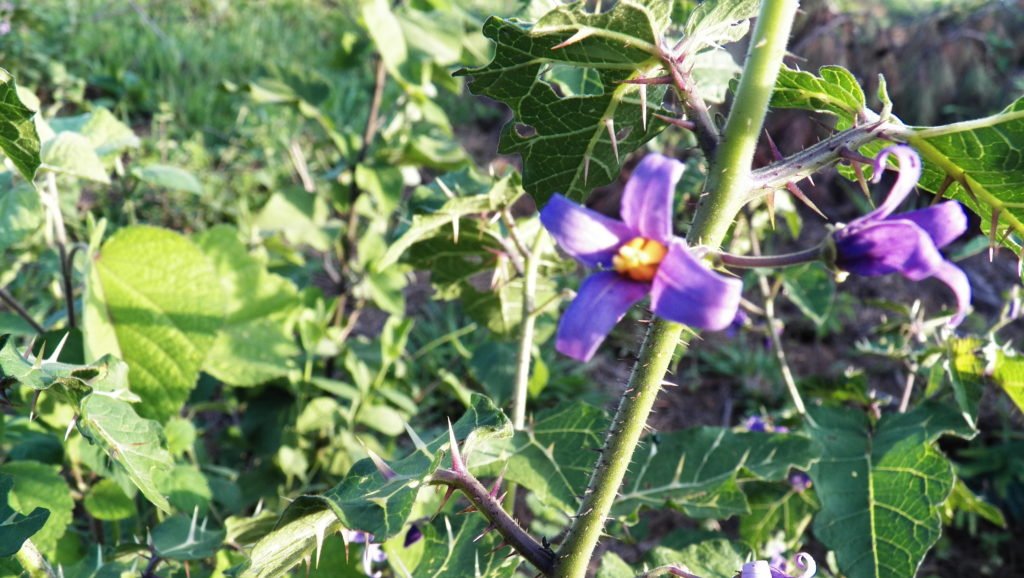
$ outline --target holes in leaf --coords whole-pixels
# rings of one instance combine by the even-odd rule
[[[560,98],[568,98],[584,96],[599,96],[604,94],[604,89],[598,71],[594,69],[564,64],[556,63],[548,66],[540,73],[540,80],[549,85],[554,93]]]
[[[517,123],[513,125],[513,129],[519,138],[527,139],[531,138],[537,134],[536,129],[532,126],[521,123]]]

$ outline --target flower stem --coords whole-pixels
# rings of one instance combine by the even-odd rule
[[[691,243],[719,247],[748,193],[753,155],[775,83],[799,0],[765,0],[761,6],[745,67],[726,126],[724,136],[712,164],[706,196],[698,208],[689,237]],[[558,578],[583,578],[636,448],[679,341],[684,326],[657,318],[651,325],[607,436],[602,453],[565,542],[559,551],[559,559],[551,576]]]
[[[808,249],[787,254],[763,256],[745,255],[736,255],[728,253],[713,253],[710,257],[728,267],[748,269],[761,268],[785,268],[822,260],[822,247],[819,245]]]

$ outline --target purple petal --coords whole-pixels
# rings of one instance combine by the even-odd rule
[[[970,308],[971,294],[971,289],[969,281],[964,271],[949,261],[944,261],[937,269],[932,276],[946,284],[955,294],[957,301],[957,313],[950,321],[950,325],[956,326],[960,324]]]
[[[739,279],[727,277],[714,272],[703,266],[691,253],[689,249],[681,239],[672,239],[667,255],[660,265],[652,287],[652,310],[660,317],[696,328],[711,330],[721,330],[727,328],[735,318],[741,297],[742,283]]]
[[[878,208],[861,219],[870,220],[884,218],[892,214],[912,191],[917,184],[921,174],[921,162],[917,153],[907,145],[897,145],[883,149],[875,159],[873,182],[879,182],[884,172],[887,158],[891,154],[897,157],[899,164],[899,173],[896,181],[885,200]]]
[[[607,335],[633,304],[643,298],[650,290],[650,284],[632,281],[614,272],[607,271],[593,274],[586,279],[581,286],[576,297],[561,318],[556,337],[556,350],[579,361],[589,361]]]
[[[931,238],[937,248],[945,247],[961,236],[967,229],[968,223],[967,216],[961,204],[957,201],[949,201],[923,209],[899,214],[895,217],[902,220],[910,220],[923,229]]]
[[[542,223],[563,250],[589,267],[608,266],[620,245],[636,236],[635,232],[623,223],[571,202],[562,195],[555,194],[539,214]]]
[[[914,280],[919,280],[931,275],[943,260],[927,233],[913,222],[896,219],[890,219],[840,230],[836,236],[836,266],[845,271],[864,276],[876,276],[899,272]]]
[[[645,238],[652,239],[667,245],[672,237],[673,200],[676,186],[684,171],[685,165],[678,160],[658,154],[648,154],[637,166],[626,185],[622,196],[621,213],[623,221]]]

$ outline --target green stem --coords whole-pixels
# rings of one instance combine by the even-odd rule
[[[538,233],[529,251],[525,256],[524,286],[522,304],[522,321],[517,360],[513,414],[512,424],[515,430],[522,430],[525,426],[526,410],[536,318],[533,314],[539,263],[538,253],[540,245],[543,239],[543,229],[539,229]]]
[[[744,71],[726,127],[711,168],[706,197],[698,208],[688,241],[716,248],[722,243],[748,192],[753,155],[775,83],[799,0],[764,0],[753,35]],[[684,326],[657,318],[651,325],[640,351],[639,357],[606,438],[605,444],[580,507],[559,554],[558,563],[551,575],[557,578],[583,578],[636,448],[679,341]]]

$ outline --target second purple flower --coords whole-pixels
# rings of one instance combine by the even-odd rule
[[[540,220],[562,249],[585,265],[599,270],[585,280],[560,322],[556,338],[556,349],[567,356],[583,361],[589,360],[608,334],[633,304],[650,294],[652,310],[660,317],[699,329],[720,330],[727,328],[736,316],[743,282],[711,271],[692,254],[685,241],[672,234],[673,195],[685,167],[678,160],[651,153],[642,160],[627,183],[622,197],[621,222],[574,203],[556,194],[540,213]]]

